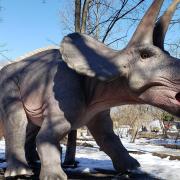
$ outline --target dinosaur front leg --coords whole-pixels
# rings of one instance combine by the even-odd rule
[[[59,141],[69,132],[71,127],[69,123],[65,118],[62,112],[59,114],[54,111],[48,110],[47,109],[44,116],[45,118],[42,125],[40,130],[36,139],[37,146],[37,150],[41,161],[41,165],[40,180],[48,179],[49,180],[63,180],[67,179],[67,177],[61,167],[60,156],[60,146]]]
[[[130,169],[133,169],[139,166],[140,165],[137,160],[130,156],[126,149],[122,144],[118,136],[116,135],[115,134],[113,130],[113,124],[111,119],[109,110],[100,113],[94,117],[88,125],[88,128],[95,139],[101,150],[102,150],[111,158],[115,169],[120,172],[124,172]]]
[[[32,171],[31,170],[28,166],[25,156],[25,150],[24,150],[26,131],[27,123],[27,119],[22,103],[16,99],[16,102],[14,98],[8,100],[10,101],[9,104],[5,109],[4,118],[5,133],[6,147],[6,152],[7,168],[5,173],[5,177],[21,175],[32,175]]]

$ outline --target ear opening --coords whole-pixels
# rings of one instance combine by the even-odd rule
[[[70,34],[63,39],[60,50],[62,55],[63,60],[67,63],[68,66],[77,72],[91,77],[96,77],[101,80],[108,80],[117,76],[120,74],[118,67],[115,64],[113,60],[117,53],[117,52],[109,48],[102,43],[87,35],[78,33],[72,33],[74,34]]]

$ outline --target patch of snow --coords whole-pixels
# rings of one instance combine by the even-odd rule
[[[153,140],[148,140],[143,138],[142,139],[138,139],[134,142],[136,143],[130,143],[128,139],[122,138],[124,139],[121,139],[122,142],[125,147],[130,151],[137,151],[137,150],[139,151],[152,153],[155,152],[161,152],[177,155],[175,156],[180,156],[180,150],[178,149],[174,149],[166,148],[162,146],[160,146],[153,144],[149,144],[151,143],[149,142]]]
[[[168,158],[160,159],[162,158],[155,156],[150,155],[152,154],[144,154],[140,155],[134,154],[130,154],[139,161],[141,165],[141,170],[142,170],[159,178],[171,180],[176,180],[180,179],[180,161],[176,160],[172,160],[172,161],[167,157]]]
[[[4,159],[5,157],[5,141],[4,140],[0,140],[0,159]]]
[[[148,153],[139,155],[130,153],[131,155],[139,161],[141,165],[140,170],[158,178],[175,180],[180,179],[180,161],[176,160],[169,160],[168,156],[167,158],[161,159],[160,157],[152,156],[152,154]],[[80,162],[79,165],[80,166],[75,169],[72,170],[75,171],[83,171],[81,172],[87,171],[87,167],[88,168],[88,172],[96,172],[96,168],[106,169],[108,170],[112,170],[114,169],[112,163],[110,159],[105,153],[101,151],[95,150],[92,148],[82,147],[84,148],[78,148],[76,157],[78,162]],[[136,147],[132,148],[135,149],[135,148]]]
[[[150,143],[157,144],[161,145],[162,144],[169,144],[176,145],[180,145],[180,139],[176,140],[172,139],[153,139],[149,140]]]
[[[110,159],[104,152],[98,150],[100,149],[96,148],[84,147],[79,146],[77,149],[76,159],[79,163],[77,168],[73,169],[70,170],[72,171],[89,172],[96,172],[95,168],[101,168],[107,170],[114,170],[112,163]],[[65,152],[65,149],[62,150]]]
[[[176,155],[180,155],[179,150],[169,149],[165,148],[161,146],[147,144],[147,140],[141,139],[137,140],[136,143],[129,143],[127,139],[122,139],[122,141],[124,145],[128,150],[137,151],[142,151],[145,153],[143,154],[139,154],[129,153],[140,162],[141,166],[139,169],[141,172],[145,172],[155,177],[163,179],[172,180],[176,180],[180,179],[180,161],[176,160],[169,160],[169,157],[162,159],[160,157],[154,156],[153,157],[152,152],[155,152],[168,151],[175,154]],[[76,160],[79,161],[78,167],[73,169],[69,169],[72,171],[78,172],[95,173],[97,172],[96,168],[98,168],[106,170],[114,170],[113,165],[110,159],[104,152],[100,151],[99,150],[98,146],[96,145],[94,141],[91,142],[96,146],[95,148],[78,146],[77,149]],[[0,141],[0,158],[4,159],[5,155],[5,145],[4,141]],[[2,168],[6,167],[6,163],[0,163],[0,168]],[[63,147],[63,151],[64,153],[66,148],[64,145]],[[63,156],[64,158],[64,154],[63,152]]]

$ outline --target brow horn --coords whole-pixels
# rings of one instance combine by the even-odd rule
[[[155,26],[153,36],[153,44],[158,47],[162,49],[163,51],[164,49],[164,41],[167,30],[173,15],[175,11],[177,6],[180,2],[180,0],[174,0],[169,7],[161,17],[160,17]]]
[[[154,0],[152,4],[144,16],[137,28],[133,36],[128,44],[128,47],[137,44],[145,44],[149,43],[152,44],[153,42],[153,32],[155,23],[159,13],[161,7],[164,0]]]

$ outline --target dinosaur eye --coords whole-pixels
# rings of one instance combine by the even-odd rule
[[[153,56],[152,52],[147,51],[149,52],[145,51],[141,51],[140,54],[141,58],[144,59],[151,58],[149,57]]]
[[[141,56],[142,59],[145,59],[149,57],[147,53],[142,53]]]

